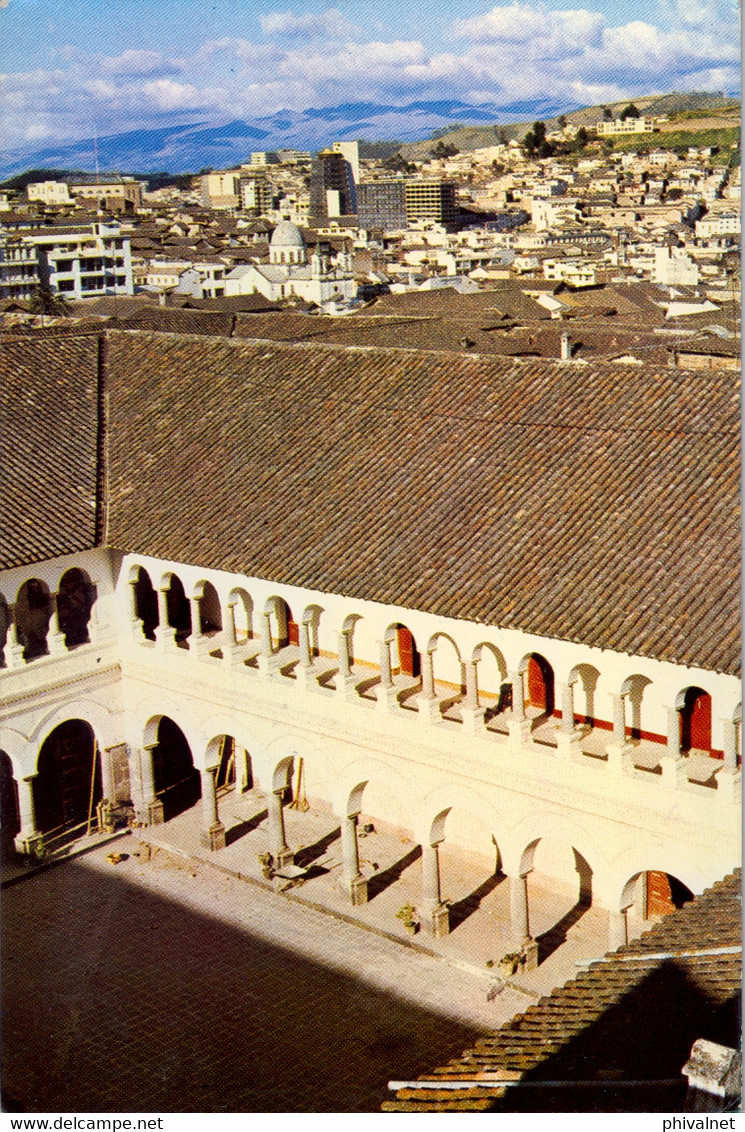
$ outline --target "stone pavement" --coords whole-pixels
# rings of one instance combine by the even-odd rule
[[[488,976],[469,973],[205,865],[159,851],[148,860],[136,855],[140,840],[135,833],[22,879],[2,890],[3,1094],[6,1111],[97,1112],[296,1112],[377,1111],[386,1094],[386,1080],[423,1073],[472,1043],[476,1031],[494,1027],[526,1004],[525,996],[509,988],[487,1003]],[[111,852],[128,854],[120,864],[106,861]]]
[[[342,882],[339,822],[327,807],[317,803],[303,813],[285,806],[286,836],[298,862],[309,869],[301,884],[287,886],[287,896],[345,917],[372,930],[386,932],[406,943],[408,938],[396,912],[406,904],[421,904],[422,866],[420,851],[406,832],[362,816],[359,829],[370,823],[375,831],[359,839],[361,869],[371,879],[369,904],[353,908]],[[487,961],[495,963],[513,948],[510,929],[509,884],[505,877],[494,877],[494,864],[450,845],[447,840],[439,847],[443,897],[452,900],[451,919],[455,930],[440,940],[422,931],[415,936],[415,943],[488,976]],[[540,965],[537,970],[516,976],[512,983],[525,993],[524,1005],[565,982],[577,972],[577,961],[601,957],[608,949],[608,913],[601,908],[576,908],[577,894],[534,872],[529,879],[531,932],[539,942]],[[202,846],[200,838],[201,809],[199,805],[164,824],[141,831],[144,839],[261,883],[260,854],[269,850],[265,797],[260,790],[238,794],[231,790],[220,797],[219,815],[227,829],[227,847],[213,852]],[[631,934],[637,935],[649,925],[630,916]]]

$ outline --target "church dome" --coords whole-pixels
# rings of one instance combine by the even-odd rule
[[[304,241],[300,229],[294,224],[288,220],[281,220],[275,229],[271,237],[270,243],[272,247],[293,247],[304,248]]]

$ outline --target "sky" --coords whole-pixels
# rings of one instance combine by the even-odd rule
[[[461,99],[472,104],[500,105],[545,96],[581,106],[670,90],[739,90],[739,26],[735,0],[587,0],[587,6],[568,7],[572,0],[515,0],[494,6],[479,0],[291,0],[235,0],[0,0],[0,143],[5,150],[138,129],[205,121],[254,120],[282,109],[298,110],[362,101],[394,106],[420,100]]]

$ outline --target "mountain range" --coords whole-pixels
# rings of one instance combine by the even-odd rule
[[[550,117],[576,109],[571,105],[544,98],[498,106],[490,104],[473,105],[460,101],[417,101],[401,106],[359,102],[301,111],[278,110],[275,114],[250,121],[241,120],[187,123],[151,129],[139,129],[94,139],[90,137],[63,144],[30,147],[0,153],[0,177],[8,178],[29,168],[62,168],[94,171],[97,151],[100,172],[126,171],[183,173],[194,172],[206,167],[227,168],[249,160],[251,151],[284,148],[315,151],[337,140],[366,140],[395,139],[404,143],[428,139],[434,130],[445,131],[461,125],[483,126]]]

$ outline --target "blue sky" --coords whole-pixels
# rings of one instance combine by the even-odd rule
[[[739,34],[734,0],[660,0],[650,3],[609,0],[513,0],[496,6],[482,0],[206,0],[0,0],[0,124],[4,148],[64,140],[136,128],[239,117],[254,119],[283,108],[295,110],[361,100],[391,105],[416,100],[454,99],[499,105],[544,96],[584,104],[673,89],[739,90]]]

